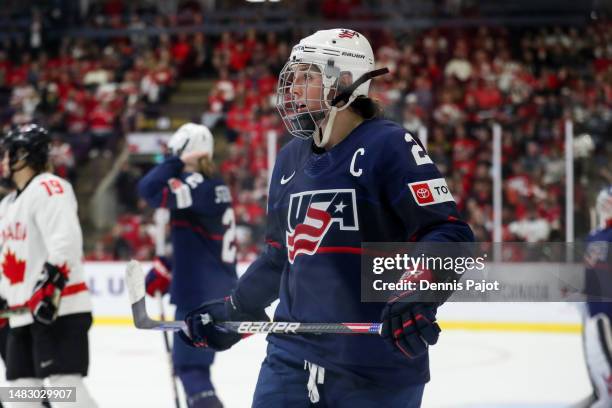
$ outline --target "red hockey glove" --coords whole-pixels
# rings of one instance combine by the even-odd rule
[[[155,296],[157,292],[161,293],[162,295],[167,293],[172,279],[171,270],[171,265],[168,259],[161,256],[154,259],[152,268],[149,271],[145,279],[146,293],[151,296]]]
[[[57,317],[61,296],[61,292],[64,288],[67,280],[67,272],[61,268],[61,269],[49,263],[44,263],[42,276],[35,286],[33,295],[27,303],[27,305],[31,311],[34,318],[37,322],[48,325],[54,322]]]

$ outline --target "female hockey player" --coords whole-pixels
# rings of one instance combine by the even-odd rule
[[[92,322],[90,294],[84,280],[82,261],[82,234],[77,215],[77,202],[71,185],[66,181],[48,172],[49,136],[44,128],[33,124],[18,127],[0,140],[3,182],[12,184],[13,190],[0,203],[0,292],[10,308],[29,308],[31,312],[10,316],[6,351],[6,377],[11,387],[76,387],[76,402],[69,403],[75,407],[96,407],[83,382],[83,377],[87,374],[89,361],[88,332]],[[6,402],[5,406],[26,407],[42,407],[42,402]]]
[[[191,344],[221,350],[229,348],[242,337],[216,327],[213,321],[234,320],[256,320],[273,300],[280,298],[274,321],[317,322],[383,322],[382,336],[300,335],[268,335],[267,356],[261,367],[253,401],[253,407],[373,407],[419,407],[424,387],[429,378],[428,346],[436,343],[440,330],[435,320],[437,304],[396,300],[410,295],[400,293],[386,304],[361,302],[360,259],[362,242],[450,241],[467,242],[474,240],[470,228],[459,220],[455,202],[438,170],[420,144],[398,124],[378,118],[378,105],[367,96],[371,78],[387,71],[376,69],[372,50],[367,39],[360,33],[345,29],[322,30],[303,39],[295,46],[279,77],[277,96],[277,108],[289,132],[296,137],[279,152],[269,187],[266,249],[238,281],[237,287],[227,299],[205,304],[188,314],[185,320],[190,331],[182,337]]]
[[[172,274],[169,273],[169,263],[160,258],[154,263],[154,267],[147,277],[147,292],[152,295],[157,291],[164,293],[169,289],[172,303],[177,306],[176,317],[180,320],[190,311],[206,300],[211,300],[227,294],[236,285],[236,270],[235,221],[229,189],[215,173],[212,160],[214,147],[213,136],[205,126],[189,123],[180,127],[167,143],[172,155],[152,169],[139,182],[139,192],[149,205],[156,208],[162,207],[170,209],[171,238],[173,250]],[[190,408],[217,408],[222,407],[210,379],[210,367],[214,358],[214,350],[199,351],[187,346],[180,341],[174,341],[172,357],[175,372],[183,384]]]

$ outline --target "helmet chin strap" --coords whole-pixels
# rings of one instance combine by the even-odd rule
[[[13,164],[11,167],[11,160],[9,160],[9,171],[11,176],[11,178],[14,173],[19,171],[25,168],[28,164],[26,160],[30,153],[26,152],[21,155],[22,156],[18,158],[13,161],[12,160]],[[17,168],[16,169],[15,165],[20,162],[21,160],[22,164],[22,165]]]
[[[313,134],[313,139],[317,147],[321,148],[327,145],[329,141],[337,112],[344,110],[349,107],[352,102],[356,99],[357,95],[354,94],[355,90],[361,85],[372,78],[383,75],[389,72],[387,67],[371,71],[364,74],[352,84],[334,98],[331,103],[331,108],[327,119],[323,120],[322,125],[325,123],[324,127],[317,125]],[[341,102],[345,102],[341,107],[336,106]]]
[[[317,125],[313,134],[313,139],[316,146],[321,148],[325,146],[329,141],[331,134],[332,129],[336,118],[336,114],[341,111],[345,110],[353,102],[357,95],[351,95],[346,103],[342,107],[332,106],[328,115],[326,119],[324,119],[324,126]]]
[[[12,188],[17,187],[13,179],[14,174],[19,171],[23,169],[27,166],[27,162],[24,160],[28,157],[29,153],[24,153],[21,157],[15,160],[9,160],[8,170],[8,174],[6,176],[3,174],[0,180],[0,184],[4,185],[5,187]],[[20,161],[24,162],[17,169],[14,165]]]
[[[317,147],[322,148],[329,142],[329,138],[331,133],[331,131],[337,110],[335,107],[332,107],[328,116],[327,124],[324,128],[324,131],[321,127],[317,125],[313,134],[313,141]]]

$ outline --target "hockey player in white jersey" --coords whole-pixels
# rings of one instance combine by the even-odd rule
[[[13,190],[0,203],[0,294],[10,309],[30,309],[27,313],[14,314],[9,320],[10,329],[7,342],[6,377],[11,387],[76,387],[76,402],[68,403],[72,407],[96,407],[83,381],[88,369],[89,355],[87,334],[92,322],[90,293],[84,280],[82,261],[82,234],[77,215],[77,202],[71,185],[66,181],[48,172],[49,135],[44,128],[33,124],[17,127],[0,140],[3,182],[13,185]],[[7,406],[26,407],[41,407],[41,402],[20,402]],[[51,402],[53,407],[65,405]]]

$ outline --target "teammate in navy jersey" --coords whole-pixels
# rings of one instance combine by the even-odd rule
[[[262,365],[253,401],[253,407],[373,407],[420,407],[424,384],[429,380],[428,345],[435,344],[440,330],[435,320],[437,304],[417,302],[391,301],[387,303],[361,303],[360,266],[362,242],[452,241],[469,242],[474,240],[470,228],[459,219],[454,200],[437,168],[418,141],[398,124],[378,118],[379,107],[367,96],[371,78],[387,70],[375,70],[372,49],[364,36],[351,29],[323,30],[303,39],[294,48],[278,79],[277,108],[289,132],[296,137],[279,152],[269,188],[266,248],[240,279],[236,288],[227,299],[208,303],[189,313],[185,320],[189,330],[183,338],[191,344],[221,350],[229,348],[241,338],[214,325],[214,321],[233,320],[258,320],[266,306],[276,299],[281,299],[274,315],[274,321],[319,322],[383,322],[383,336],[309,335],[269,335],[267,356]]]
[[[612,318],[612,270],[610,266],[612,259],[612,185],[599,192],[596,203],[596,208],[601,227],[589,235],[585,251],[586,285],[586,292],[589,297],[587,304],[587,312],[583,327],[583,335],[585,355],[589,374],[593,387],[593,394],[587,401],[582,403],[581,406],[594,408],[612,407],[612,330],[610,322]]]
[[[158,290],[163,293],[170,286],[171,302],[177,306],[176,317],[181,320],[187,312],[195,308],[204,301],[227,295],[234,287],[237,279],[236,272],[235,220],[230,192],[219,176],[214,176],[213,155],[213,137],[207,127],[190,123],[180,127],[167,144],[173,154],[156,166],[139,181],[138,191],[151,207],[170,209],[171,237],[173,252],[173,265],[171,277],[169,263],[163,259],[157,260],[147,278],[147,293],[152,294]],[[220,407],[221,403],[215,394],[210,378],[210,367],[214,358],[214,350],[196,350],[179,341],[175,341],[172,353],[174,368],[185,389],[190,407]]]

